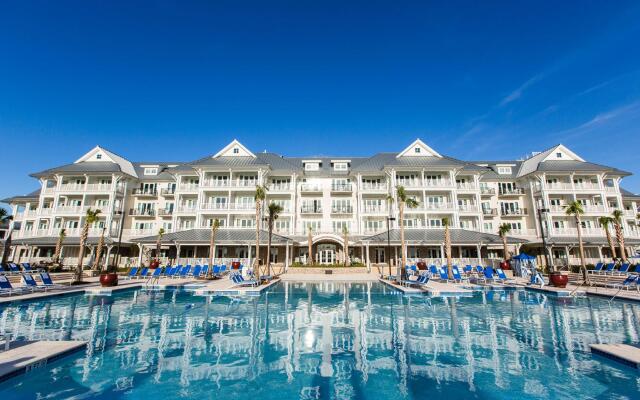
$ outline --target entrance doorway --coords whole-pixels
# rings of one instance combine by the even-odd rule
[[[318,254],[317,259],[320,264],[334,264],[336,261],[336,245],[332,244],[318,244]]]
[[[386,262],[385,257],[385,249],[383,248],[376,248],[375,251],[375,263],[384,263]]]

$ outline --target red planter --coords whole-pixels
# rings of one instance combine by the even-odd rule
[[[566,274],[559,272],[551,272],[550,275],[550,281],[553,286],[561,288],[565,288],[568,282],[568,274]]]
[[[152,261],[151,261],[149,266],[151,269],[155,269],[159,267],[160,266],[160,262],[158,260],[154,260]]]
[[[510,263],[507,261],[502,261],[500,264],[500,268],[504,270],[510,270],[511,268]]]
[[[239,269],[241,264],[240,262],[236,261],[232,262],[231,265],[232,269]]]
[[[115,273],[105,273],[100,275],[100,282],[102,287],[110,287],[117,286],[118,284],[118,275]]]

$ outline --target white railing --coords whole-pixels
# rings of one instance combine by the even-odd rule
[[[424,186],[429,187],[453,187],[452,181],[449,179],[434,179],[436,180],[430,179],[426,179],[424,183]]]
[[[95,192],[110,192],[113,188],[112,184],[89,184],[87,185],[86,186],[86,191]]]
[[[54,192],[55,192],[55,186],[51,186],[53,187],[44,187],[42,190],[43,193],[46,194],[50,194]]]
[[[387,187],[386,184],[380,183],[363,182],[362,185],[362,190],[379,191],[386,191]]]
[[[194,205],[180,205],[176,207],[176,213],[195,213],[196,211],[196,206]]]
[[[225,210],[229,209],[228,204],[226,203],[204,203],[200,205],[200,209],[203,210]]]
[[[553,236],[573,236],[577,237],[577,228],[554,228],[549,232]],[[588,236],[604,236],[603,230],[599,228],[581,228],[581,233],[583,237]]]
[[[553,190],[569,190],[573,189],[573,187],[571,183],[564,182],[560,182],[550,183],[547,182],[545,185],[546,189]]]
[[[600,188],[598,184],[590,183],[574,183],[574,189],[577,190],[599,190]]]
[[[378,214],[382,213],[386,214],[388,211],[387,207],[379,205],[363,205],[362,211],[363,213]]]
[[[133,228],[131,229],[124,229],[123,232],[123,236],[131,238],[132,237],[140,237],[151,236],[156,235],[158,231],[155,229],[151,228],[137,229]]]
[[[352,191],[352,186],[350,183],[346,183],[344,184],[332,184],[331,187],[331,191],[336,192],[348,192]]]
[[[57,213],[78,214],[80,214],[84,212],[86,208],[83,206],[59,206],[55,208],[56,212]]]
[[[459,205],[458,206],[458,211],[463,212],[470,212],[474,213],[479,212],[479,208],[477,204],[461,204]]]
[[[402,186],[406,188],[413,188],[422,187],[422,182],[418,179],[414,179],[410,180],[398,179],[397,184],[398,186]]]
[[[209,180],[204,180],[200,185],[201,187],[206,188],[224,188],[229,187],[229,182],[228,180],[208,179]]]
[[[441,203],[425,203],[422,205],[422,209],[432,211],[453,211],[455,208],[454,204],[449,202],[443,202]]]
[[[84,191],[86,185],[84,184],[64,184],[60,186],[60,190],[61,192],[78,191]]]
[[[476,190],[477,188],[477,187],[475,183],[467,182],[464,183],[457,183],[456,186],[458,190]]]
[[[282,183],[278,184],[272,184],[269,186],[269,190],[275,192],[287,191],[291,190],[291,186],[292,187],[290,183]]]
[[[35,216],[38,214],[38,210],[36,209],[25,209],[23,213],[24,216],[27,217]]]
[[[603,205],[583,205],[583,210],[588,213],[602,213],[607,212],[607,208]],[[566,208],[565,210],[566,205],[553,205],[549,207],[549,208],[551,212],[560,212],[562,213],[566,212]]]
[[[230,185],[231,187],[248,188],[255,188],[257,184],[257,180],[253,179],[254,180],[249,180],[239,179],[237,180],[231,181]]]
[[[178,186],[181,191],[194,191],[198,190],[199,185],[194,183],[185,184],[183,183]]]
[[[301,191],[306,192],[317,192],[322,191],[322,187],[320,185],[316,184],[308,184],[304,183],[306,184],[301,184]]]

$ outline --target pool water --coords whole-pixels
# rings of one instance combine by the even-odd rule
[[[378,283],[280,283],[258,297],[199,297],[185,291],[164,291],[126,290],[110,297],[73,295],[35,302],[16,303],[0,308],[0,331],[18,331],[25,339],[88,340],[87,349],[0,384],[0,399],[130,398],[148,400],[162,398],[225,399],[537,399],[640,399],[640,374],[635,370],[590,354],[589,343],[638,343],[640,328],[640,305],[594,298],[562,299],[525,291],[475,292],[472,298],[436,298],[403,295]]]

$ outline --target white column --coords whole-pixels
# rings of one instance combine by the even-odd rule
[[[139,243],[138,245],[139,249],[139,253],[137,266],[140,267],[142,264],[143,249],[143,245]]]
[[[289,248],[290,244],[287,240],[285,248],[285,271],[287,271],[289,267],[289,263],[290,253]]]

